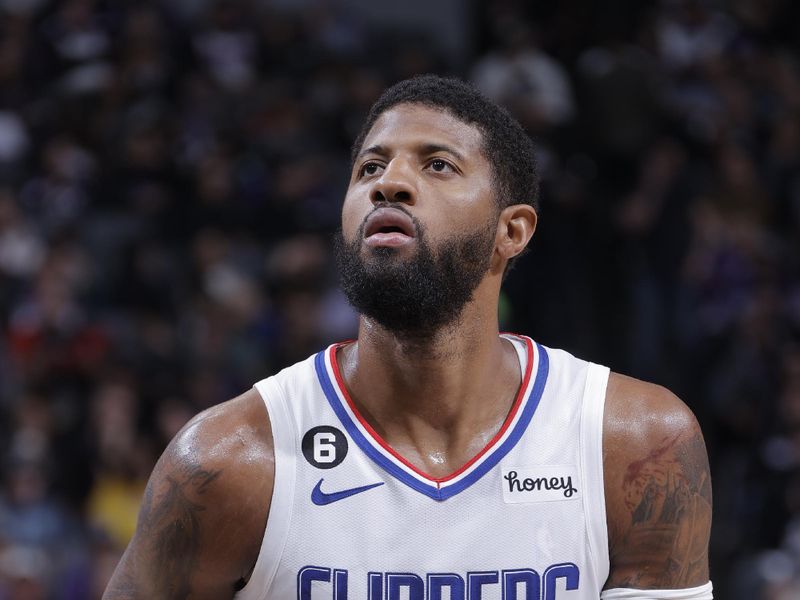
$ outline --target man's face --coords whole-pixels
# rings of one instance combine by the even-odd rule
[[[443,326],[455,321],[487,272],[493,251],[499,211],[494,196],[492,170],[482,151],[482,133],[440,109],[404,103],[386,111],[371,129],[355,162],[343,208],[342,233],[337,249],[343,289],[356,309],[391,330],[416,335],[431,335]]]

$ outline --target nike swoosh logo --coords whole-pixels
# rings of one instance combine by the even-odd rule
[[[326,505],[352,496],[366,491],[384,484],[384,482],[380,482],[363,486],[352,488],[330,493],[326,493],[321,490],[321,485],[325,478],[321,478],[312,491],[311,495],[311,499],[314,504],[320,506]]]

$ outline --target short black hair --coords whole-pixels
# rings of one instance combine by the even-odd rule
[[[436,75],[426,74],[401,81],[387,89],[373,105],[352,147],[351,160],[353,165],[366,137],[380,116],[389,109],[401,104],[417,104],[443,110],[467,124],[474,126],[482,133],[484,155],[490,163],[494,172],[496,201],[501,209],[514,204],[529,204],[538,210],[539,182],[533,142],[522,126],[503,108],[485,97],[473,86],[457,78],[444,78]]]

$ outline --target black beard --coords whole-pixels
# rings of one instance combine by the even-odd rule
[[[396,249],[389,247],[368,248],[369,258],[365,259],[361,254],[364,226],[363,222],[352,242],[345,241],[341,230],[336,234],[335,243],[336,258],[339,269],[341,287],[351,305],[361,314],[373,319],[386,329],[406,338],[429,339],[443,328],[456,322],[489,268],[494,242],[496,223],[483,229],[447,239],[434,250],[426,241],[424,227],[412,217],[416,230],[417,252],[407,259],[400,258]]]

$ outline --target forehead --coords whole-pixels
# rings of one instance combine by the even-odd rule
[[[374,146],[391,147],[417,144],[422,145],[440,145],[452,148],[467,158],[483,156],[483,134],[476,126],[468,124],[443,109],[417,104],[399,104],[383,112],[372,127],[363,142],[361,151]]]

